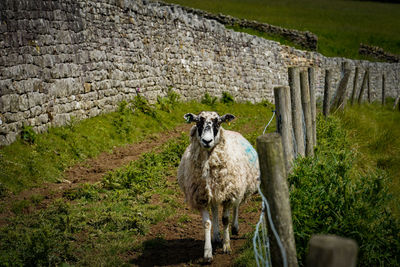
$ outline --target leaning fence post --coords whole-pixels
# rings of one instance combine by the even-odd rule
[[[310,99],[311,109],[312,125],[313,137],[313,141],[314,147],[317,143],[316,132],[316,106],[315,87],[315,73],[314,68],[310,67],[308,69],[309,86],[310,90]]]
[[[307,256],[306,263],[306,267],[355,267],[357,261],[358,245],[354,240],[347,238],[340,237],[332,235],[315,235],[310,238],[309,244],[309,252]]]
[[[309,156],[313,156],[313,147],[314,149],[313,140],[312,120],[311,115],[310,94],[308,77],[308,73],[305,71],[301,71],[300,74],[301,94],[302,106],[304,113],[304,117],[306,129],[305,133],[306,139],[306,155]]]
[[[293,140],[292,131],[292,124],[290,100],[290,88],[287,86],[274,87],[274,93],[276,110],[277,120],[276,118],[278,131],[282,136],[282,138],[285,160],[286,171],[290,172],[292,163],[294,158]]]
[[[382,104],[384,107],[385,103],[385,74],[382,74]]]
[[[326,70],[325,73],[325,81],[324,90],[323,109],[323,114],[325,117],[329,115],[330,105],[331,84],[331,78],[332,80],[331,72],[330,70]]]
[[[300,84],[299,69],[296,67],[289,67],[288,69],[289,83],[291,95],[292,120],[295,139],[296,143],[297,153],[298,154],[304,157],[305,155],[304,133],[302,123],[303,119],[302,118],[303,113],[301,101]]]
[[[338,109],[344,109],[346,98],[346,92],[349,79],[351,73],[351,69],[349,68],[348,67],[346,63],[344,71],[344,75],[339,84],[338,90],[333,102],[333,108]]]
[[[400,100],[400,96],[399,96],[395,99],[393,107],[393,110],[395,110],[397,106],[398,105]],[[399,106],[399,111],[400,109],[400,104]]]
[[[358,100],[358,104],[361,104],[362,99],[364,92],[364,91],[367,86],[367,82],[369,74],[369,70],[367,69],[364,74],[362,85],[359,93]]]
[[[284,247],[286,252],[288,265],[290,267],[298,266],[294,237],[289,198],[289,193],[287,181],[287,174],[284,161],[282,138],[280,134],[275,132],[263,135],[257,138],[257,151],[259,156],[259,160],[261,175],[261,187],[269,203],[273,222]],[[273,235],[270,228],[268,234],[271,241],[271,254],[272,266],[282,266],[283,262],[277,241]]]
[[[359,68],[357,67],[356,66],[355,71],[353,83],[353,88],[351,96],[351,100],[350,101],[352,106],[354,104],[354,100],[356,95],[357,90],[358,76],[359,72]]]

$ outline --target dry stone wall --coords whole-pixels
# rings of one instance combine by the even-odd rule
[[[32,125],[37,132],[44,132],[50,127],[66,124],[73,117],[83,119],[114,110],[120,101],[132,99],[135,95],[137,87],[150,101],[155,101],[157,95],[165,95],[167,87],[173,87],[185,100],[198,99],[206,92],[219,97],[223,91],[230,92],[236,100],[256,102],[266,99],[273,101],[273,86],[288,84],[287,66],[314,66],[316,70],[318,95],[322,94],[325,68],[334,69],[333,87],[336,88],[343,72],[343,63],[347,62],[352,67],[369,68],[374,98],[380,98],[381,76],[385,73],[386,95],[394,97],[399,94],[400,64],[377,63],[336,58],[327,58],[315,52],[305,52],[254,36],[225,29],[222,24],[187,12],[178,6],[150,2],[129,0],[103,0],[97,1],[81,0],[1,0],[0,5],[0,145],[13,143],[23,125]]]

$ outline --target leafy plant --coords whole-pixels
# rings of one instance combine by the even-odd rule
[[[157,96],[157,104],[159,109],[161,110],[169,113],[173,111],[171,110],[174,110],[174,106],[178,103],[179,103],[180,95],[173,91],[171,87],[169,87],[167,92],[167,96],[165,97]]]
[[[215,105],[217,101],[217,97],[212,97],[206,92],[201,100],[201,103],[207,105],[211,107],[215,107]]]
[[[33,130],[33,128],[32,126],[28,126],[24,125],[21,131],[20,135],[22,140],[26,143],[31,145],[34,144],[36,139],[37,135]]]
[[[155,109],[150,104],[147,99],[140,94],[137,94],[132,101],[133,107],[134,105],[135,110],[139,111],[154,118],[157,118],[157,114]]]
[[[221,103],[228,104],[233,104],[234,102],[234,98],[231,94],[227,92],[223,92],[222,94]]]
[[[395,266],[400,259],[397,252],[400,251],[400,224],[388,208],[391,196],[388,190],[388,176],[382,171],[372,171],[367,174],[357,173],[352,168],[356,153],[350,149],[347,133],[342,127],[338,118],[330,117],[326,120],[320,115],[318,121],[318,145],[315,157],[309,158],[299,158],[296,162],[292,173],[289,177],[290,189],[290,197],[298,257],[301,263],[305,264],[305,255],[307,244],[312,234],[319,233],[326,233],[353,238],[360,244],[359,262],[360,266],[380,266],[384,265]]]

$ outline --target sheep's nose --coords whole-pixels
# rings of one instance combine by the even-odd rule
[[[212,139],[208,140],[204,139],[202,139],[202,141],[205,145],[209,145],[211,143]]]

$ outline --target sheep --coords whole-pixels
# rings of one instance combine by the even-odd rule
[[[183,155],[178,170],[177,178],[179,186],[184,193],[186,201],[191,208],[200,211],[204,228],[205,239],[204,252],[204,259],[207,263],[212,261],[212,243],[221,243],[218,220],[218,206],[222,204],[223,210],[222,220],[223,224],[223,236],[222,245],[224,253],[231,253],[229,230],[229,220],[230,208],[233,208],[233,217],[232,234],[237,235],[239,230],[238,219],[238,211],[240,203],[256,191],[260,181],[259,176],[259,166],[257,153],[251,145],[240,133],[223,129],[220,123],[229,122],[236,117],[230,113],[220,116],[215,112],[203,111],[197,115],[190,113],[185,114],[184,117],[188,123],[195,122],[190,132],[190,143]],[[210,207],[212,214],[212,223],[209,212]],[[211,240],[211,228],[213,228],[213,235]]]

